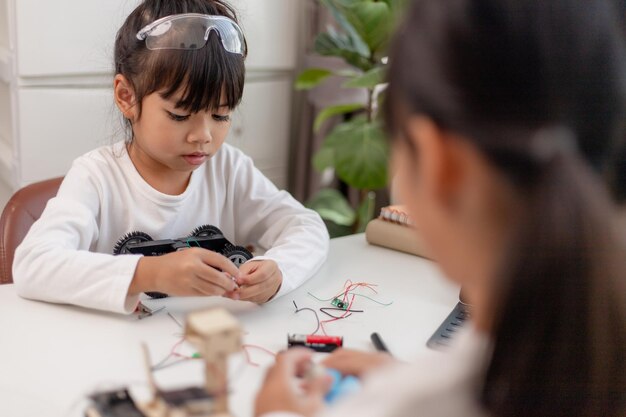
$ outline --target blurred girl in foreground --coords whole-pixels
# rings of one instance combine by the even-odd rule
[[[314,379],[302,393],[290,381],[311,359],[308,351],[290,351],[279,356],[257,398],[256,415],[399,416],[626,416],[626,258],[616,235],[614,208],[597,169],[623,131],[626,69],[617,12],[607,0],[414,0],[391,48],[388,92],[385,115],[393,147],[393,164],[399,183],[400,193],[434,257],[449,278],[464,285],[474,306],[472,322],[446,355],[419,358],[411,365],[392,365],[379,354],[339,351],[326,359],[326,366],[364,376],[364,390],[331,409],[322,408],[326,379]]]

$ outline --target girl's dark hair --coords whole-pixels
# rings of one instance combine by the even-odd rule
[[[607,0],[414,0],[391,46],[388,95],[384,110],[390,136],[400,138],[407,114],[427,115],[444,130],[461,134],[485,154],[492,165],[507,177],[525,201],[524,214],[492,290],[493,350],[485,374],[480,401],[493,416],[575,416],[626,415],[626,281],[625,256],[613,223],[615,215],[605,184],[599,177],[623,133],[626,88],[626,70],[621,29],[617,20],[618,13]]]
[[[143,98],[152,93],[159,91],[164,99],[168,99],[181,90],[182,96],[175,106],[193,113],[203,110],[215,109],[224,104],[233,109],[240,103],[243,92],[245,75],[244,56],[227,52],[223,47],[215,31],[211,32],[206,46],[197,50],[148,50],[144,41],[136,39],[136,34],[142,28],[160,18],[170,15],[186,13],[196,13],[225,16],[237,22],[235,10],[222,0],[145,0],[129,15],[116,36],[114,57],[116,74],[122,74],[128,79],[134,89],[139,117]],[[225,99],[224,103],[219,101]]]

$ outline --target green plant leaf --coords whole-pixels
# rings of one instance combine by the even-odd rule
[[[368,46],[372,54],[385,45],[390,36],[390,30],[392,26],[393,18],[388,2],[380,1],[365,0],[363,1],[343,3],[348,5],[343,8],[346,18],[365,42]]]
[[[323,81],[333,74],[330,70],[325,69],[321,68],[309,68],[300,73],[297,79],[296,78],[295,86],[297,90],[303,90],[310,89],[317,86]]]
[[[407,0],[382,0],[384,1],[388,4],[392,13],[397,14],[402,12],[406,10]]]
[[[378,122],[367,122],[364,117],[358,118],[340,124],[330,133],[325,142],[325,146],[332,147],[334,151],[334,164],[337,176],[349,185],[359,189],[376,189],[384,187],[387,183],[388,149],[387,142]]]
[[[315,43],[315,51],[321,55],[338,57],[343,59],[349,64],[363,71],[367,71],[373,67],[373,65],[370,61],[368,56],[362,56],[359,52],[346,36],[338,33],[329,26],[328,32],[319,34],[316,38]]]
[[[358,76],[362,74],[362,72],[360,71],[355,70],[351,69],[342,69],[335,72],[335,75],[343,77],[348,77],[350,78]]]
[[[354,210],[350,205],[345,197],[338,190],[326,188],[319,191],[312,199],[307,202],[306,206],[318,212],[323,219],[330,221],[338,225],[345,226],[350,226],[354,224],[356,218],[356,214]]]
[[[320,112],[317,116],[314,122],[314,131],[318,131],[324,122],[329,118],[337,115],[344,114],[356,111],[364,108],[363,104],[355,103],[349,104],[343,104],[327,107]]]
[[[376,194],[372,191],[368,191],[365,195],[357,210],[357,233],[361,233],[364,232],[370,220],[372,220],[374,216]]]
[[[386,68],[382,66],[376,67],[369,71],[365,73],[355,77],[349,80],[342,84],[342,87],[347,88],[363,88],[372,89],[378,85],[384,82],[385,72]]]
[[[332,147],[322,146],[315,154],[312,161],[314,167],[318,172],[322,172],[327,168],[334,167],[334,151]]]
[[[339,5],[338,5],[332,0],[321,0],[319,1],[329,9],[333,17],[346,34],[354,50],[362,56],[366,57],[370,56],[369,48],[353,27],[348,21],[345,15],[342,11]]]

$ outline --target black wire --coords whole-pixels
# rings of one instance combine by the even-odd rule
[[[295,308],[295,313],[299,313],[301,311],[309,311],[313,312],[317,321],[317,326],[314,332],[310,333],[310,334],[314,335],[315,334],[319,331],[320,327],[320,321],[319,317],[317,313],[314,309],[310,308],[298,308],[296,304],[295,300],[292,300],[293,303]]]
[[[348,318],[353,313],[349,313],[344,316],[335,316],[325,311],[323,310],[325,309],[320,308],[320,311],[333,319],[338,319],[336,320]]]
[[[343,319],[349,317],[353,313],[357,313],[363,312],[363,310],[359,310],[345,309],[329,307],[322,307],[319,311],[325,314],[334,319]],[[350,313],[342,317],[340,316],[335,316],[327,312],[326,310],[341,311]]]

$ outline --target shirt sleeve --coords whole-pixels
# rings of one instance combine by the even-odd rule
[[[318,214],[312,210],[306,208],[286,191],[281,191],[254,166],[251,159],[238,151],[232,150],[239,153],[233,162],[235,168],[227,191],[234,195],[234,200],[236,240],[242,242],[251,242],[257,244],[267,252],[254,260],[271,259],[277,263],[283,275],[283,281],[276,298],[293,290],[313,276],[321,266],[327,257],[329,244],[329,237],[326,227]]]
[[[14,281],[19,295],[26,298],[58,303],[74,304],[86,307],[122,313],[132,313],[138,302],[138,296],[132,297],[126,296],[140,256],[132,255],[115,256],[90,251],[99,237],[98,220],[102,190],[85,164],[75,162],[65,178],[56,197],[49,201],[40,218],[33,225],[16,251],[13,266]]]

